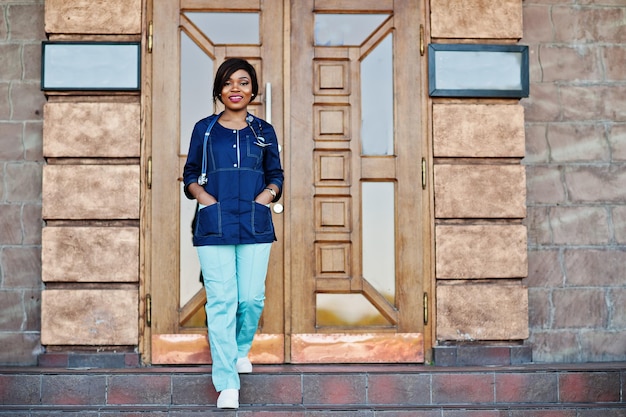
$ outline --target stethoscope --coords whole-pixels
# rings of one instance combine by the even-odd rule
[[[251,122],[254,121],[254,117],[252,115],[248,114],[246,118],[246,122],[254,134],[256,141],[253,143],[263,148],[264,147],[269,146],[272,144],[270,143],[265,143],[265,139],[262,135],[262,126],[260,120],[258,122],[259,131],[259,135],[258,136],[251,124]]]
[[[208,181],[206,172],[207,170],[207,159],[206,155],[207,149],[207,145],[210,134],[213,127],[219,118],[218,114],[209,124],[205,132],[204,137],[203,143],[202,166],[202,170],[201,174],[198,178],[197,183],[202,186],[206,185]],[[251,123],[254,121],[254,117],[250,114],[248,114],[245,119],[248,126],[252,131],[254,135],[255,139],[254,144],[262,148],[266,147],[271,145],[271,143],[266,143],[265,139],[262,135],[262,126],[260,121],[258,121],[259,134],[257,134],[253,127]]]

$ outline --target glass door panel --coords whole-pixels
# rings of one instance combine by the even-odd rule
[[[251,45],[258,45],[260,42],[260,17],[259,13],[253,13],[239,12],[235,13],[229,12],[187,12],[185,14],[198,29],[207,36],[214,45],[242,44]],[[234,31],[233,25],[237,25]]]
[[[393,53],[393,35],[389,34],[361,61],[361,105],[362,117],[361,140],[361,151],[363,155],[371,156],[378,155],[394,155],[394,133],[393,129],[394,111]]]
[[[213,112],[213,106],[211,102],[213,77],[214,72],[213,61],[189,36],[185,31],[180,32],[180,46],[181,55],[180,72],[180,155],[186,155],[189,147],[189,143],[194,123]],[[196,205],[194,201],[187,199],[183,192],[183,188],[181,183],[180,192],[180,299],[180,306],[187,304],[202,288],[200,281],[200,267],[198,258],[192,245],[190,231]],[[183,326],[196,326],[198,321],[203,325],[204,321],[203,313],[200,311],[200,320],[184,321]]]
[[[180,35],[180,146],[181,164],[186,156],[192,129],[196,122],[218,110],[212,100],[214,70],[220,63],[215,61],[218,54],[215,45],[234,45],[243,44],[258,45],[260,37],[259,30],[260,13],[187,12],[182,15],[190,21],[183,20]],[[205,327],[205,317],[204,304],[206,299],[200,276],[200,267],[196,252],[191,242],[190,226],[196,209],[195,201],[185,198],[181,182],[180,197],[180,302],[181,315],[180,326],[188,328]],[[232,21],[241,26],[241,30],[232,30]]]
[[[393,182],[363,182],[362,187],[362,250],[363,276],[390,304],[395,305],[396,298],[395,293],[396,289],[395,280],[396,275],[395,268],[396,255],[395,250],[395,191]]]
[[[314,37],[316,46],[357,46],[362,44],[367,37],[371,35],[385,20],[389,18],[389,14],[315,14],[315,35]]]

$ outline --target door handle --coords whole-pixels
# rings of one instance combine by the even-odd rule
[[[265,86],[265,120],[271,124],[272,118],[272,92],[271,83],[267,82]],[[279,203],[275,203],[272,207],[273,212],[277,214],[282,213],[284,209],[283,205]],[[279,153],[280,151],[280,144],[279,146]]]
[[[265,120],[269,123],[271,124],[272,114],[272,98],[271,83],[267,82],[265,86]]]
[[[265,119],[268,123],[272,124],[272,88],[271,83],[267,82],[265,88]],[[279,143],[278,148],[279,148],[279,152],[282,152],[282,147]]]
[[[273,209],[274,213],[279,214],[283,212],[284,210],[284,206],[280,203],[275,203],[274,205],[273,203],[272,211]]]

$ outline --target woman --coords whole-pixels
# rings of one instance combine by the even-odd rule
[[[193,233],[193,242],[199,257],[207,297],[206,310],[209,339],[212,359],[212,378],[216,391],[220,392],[217,402],[217,408],[239,408],[239,373],[251,373],[252,366],[247,356],[264,306],[265,282],[271,245],[276,239],[269,204],[280,199],[284,178],[279,156],[278,141],[273,127],[268,123],[248,113],[247,106],[258,95],[258,82],[255,70],[246,60],[233,58],[227,60],[219,67],[214,81],[213,98],[224,104],[224,112],[200,120],[194,127],[183,175],[186,196],[199,202]]]

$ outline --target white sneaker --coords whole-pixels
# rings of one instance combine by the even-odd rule
[[[250,373],[252,372],[252,365],[248,357],[241,357],[243,358],[238,358],[236,364],[236,368],[237,372],[241,374]]]
[[[239,409],[239,390],[235,389],[226,389],[221,391],[219,396],[217,400],[217,408],[224,409]]]

